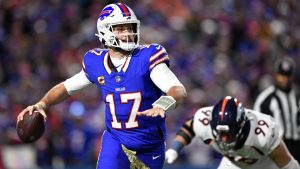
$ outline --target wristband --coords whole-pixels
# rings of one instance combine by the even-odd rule
[[[175,140],[175,142],[174,140],[171,146],[172,150],[173,149],[178,153],[181,151],[184,146],[180,141]]]
[[[47,107],[45,103],[41,101],[35,104],[36,107],[37,105],[37,107],[42,109],[45,110],[46,110]]]
[[[154,107],[159,107],[166,111],[169,110],[171,110],[175,108],[176,104],[176,100],[171,96],[161,96],[160,98],[155,101],[152,105]]]

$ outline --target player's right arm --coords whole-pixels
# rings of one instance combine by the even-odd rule
[[[23,120],[23,116],[27,113],[32,114],[32,112],[36,110],[42,114],[44,118],[45,121],[46,119],[46,115],[45,111],[49,106],[57,104],[65,100],[70,96],[80,91],[91,84],[91,83],[87,78],[83,70],[77,74],[70,78],[65,81],[58,84],[49,90],[40,101],[33,105],[29,106],[22,111],[17,117],[17,121]]]
[[[211,138],[213,137],[211,133],[210,120],[209,120],[211,115],[212,107],[205,107],[200,109],[195,113],[194,117],[186,121],[177,133],[175,138],[173,142],[172,143],[171,148],[167,150],[166,155],[166,161],[169,163],[173,163],[177,158],[179,153],[182,149],[183,147],[187,145],[196,137],[201,139],[204,143],[209,145],[213,139]]]
[[[150,73],[150,77],[152,81],[161,91],[166,94],[160,97],[152,104],[153,108],[141,112],[137,112],[138,115],[142,115],[149,116],[153,117],[160,116],[164,119],[166,111],[174,109],[180,105],[187,97],[186,89],[185,88],[176,76],[169,68],[169,58],[168,54],[163,46],[157,44],[153,44],[146,47],[151,50],[146,62],[149,68]]]
[[[94,49],[89,51],[84,55],[83,64],[83,68],[80,72],[75,75],[51,88],[44,96],[42,99],[35,104],[27,107],[19,114],[17,118],[17,123],[21,120],[23,120],[23,116],[27,113],[31,115],[33,111],[37,111],[41,113],[43,115],[45,122],[47,116],[45,112],[45,111],[49,106],[57,104],[65,100],[71,96],[72,95],[80,91],[88,86],[92,83],[87,74],[86,69],[87,68],[93,67],[92,63],[95,61],[92,59],[101,55],[102,51],[97,49]]]
[[[254,111],[251,113],[255,113],[258,119],[257,120],[257,126],[255,126],[255,132],[257,140],[255,142],[253,146],[259,149],[264,153],[268,155],[271,160],[281,169],[300,169],[300,167],[298,163],[291,155],[286,147],[285,143],[282,140],[279,135],[279,126],[274,120],[271,116],[265,115]]]
[[[300,169],[299,163],[291,156],[283,141],[281,140],[280,144],[273,150],[269,156],[279,168],[284,169]]]
[[[167,163],[171,164],[172,163],[177,159],[178,155],[183,148],[185,146],[189,144],[194,137],[195,135],[195,133],[193,129],[193,120],[194,116],[186,121],[178,131],[172,143],[171,148],[166,151],[166,155],[165,156]]]

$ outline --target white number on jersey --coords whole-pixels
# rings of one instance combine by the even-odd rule
[[[139,92],[135,92],[137,93],[124,93],[120,94],[121,102],[122,103],[127,105],[129,100],[133,100],[134,101],[132,106],[128,121],[125,124],[126,129],[134,128],[139,126],[138,122],[136,120],[137,113],[140,106],[141,100],[141,93]],[[119,122],[116,116],[115,104],[113,94],[109,94],[106,96],[106,100],[109,104],[110,110],[112,117],[112,121],[111,123],[113,128],[121,129],[122,127],[121,123]]]

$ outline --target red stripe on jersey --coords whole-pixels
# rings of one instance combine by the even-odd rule
[[[150,57],[149,61],[151,62],[160,56],[161,56],[162,53],[165,53],[165,51],[166,50],[162,49]]]
[[[85,65],[84,61],[82,61],[82,65],[84,70],[85,70]]]
[[[155,66],[169,59],[168,56],[166,56],[158,60],[150,65],[150,69],[154,68]]]
[[[127,64],[128,58],[127,56],[126,59],[121,69],[121,70],[125,71],[123,70],[126,64]]]

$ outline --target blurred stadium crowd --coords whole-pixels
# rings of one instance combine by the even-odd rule
[[[46,132],[40,140],[32,145],[24,145],[18,139],[15,129],[16,117],[23,108],[36,102],[55,84],[67,78],[80,71],[82,56],[88,49],[102,47],[95,34],[96,30],[96,21],[99,13],[104,6],[115,1],[80,0],[0,0],[0,138],[0,146],[1,152],[0,168],[10,168],[3,165],[15,168],[24,168],[33,164],[27,161],[37,161],[36,165],[42,168],[64,168],[68,166],[95,166],[101,143],[101,134],[105,128],[104,120],[103,104],[99,104],[101,96],[97,88],[93,87],[61,104],[51,107],[48,111],[48,119]],[[246,107],[251,108],[254,100],[259,92],[272,82],[272,73],[274,60],[278,57],[288,55],[294,59],[299,67],[300,59],[300,3],[295,0],[244,0],[150,0],[126,1],[120,0],[132,8],[141,21],[141,37],[143,43],[160,43],[166,48],[171,59],[171,68],[177,75],[188,91],[188,100],[178,109],[169,113],[167,120],[169,137],[168,143],[172,140],[181,123],[187,118],[192,116],[196,108],[212,104],[221,97],[227,95],[232,95],[240,99]],[[206,166],[218,158],[203,145],[194,142],[183,153],[180,158],[174,166],[182,164],[191,164],[195,166]],[[300,78],[296,78],[296,83],[300,85]],[[300,77],[300,72],[298,68],[296,77]]]

